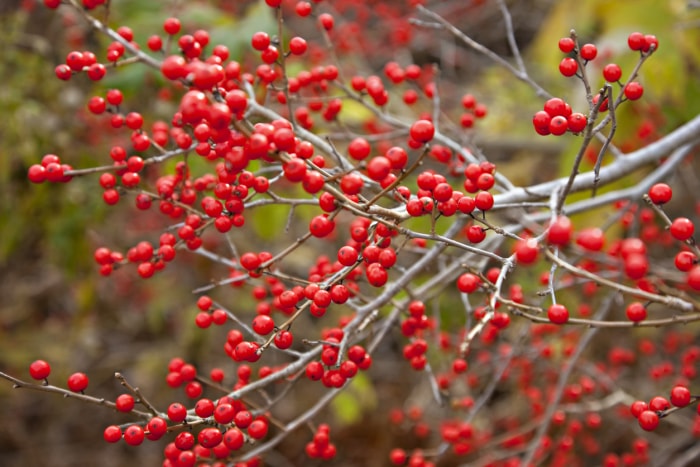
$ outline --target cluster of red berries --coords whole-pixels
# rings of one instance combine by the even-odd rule
[[[658,426],[661,418],[665,417],[673,407],[678,408],[686,407],[697,400],[698,396],[692,396],[687,387],[678,385],[671,389],[669,400],[661,396],[657,396],[651,399],[649,403],[642,401],[636,401],[630,405],[630,411],[634,417],[638,419],[640,427],[647,431],[654,431]]]
[[[28,179],[33,183],[42,183],[46,181],[51,182],[66,183],[72,180],[72,176],[67,174],[69,172],[74,169],[70,165],[61,163],[59,156],[52,154],[46,154],[42,159],[41,163],[31,165],[28,170]]]
[[[543,110],[536,112],[533,118],[533,125],[537,133],[544,136],[550,134],[558,136],[562,135],[569,131],[573,133],[579,133],[585,129],[588,122],[587,118],[584,114],[572,111],[571,106],[562,99],[558,98],[551,98],[545,102]]]
[[[361,345],[357,345],[351,346],[348,350],[346,360],[341,361],[339,353],[339,345],[342,338],[342,330],[338,328],[334,328],[324,333],[322,353],[320,361],[312,361],[306,365],[305,373],[308,379],[315,381],[321,381],[323,385],[329,388],[341,388],[347,381],[355,376],[359,370],[366,370],[372,365],[372,358]]]

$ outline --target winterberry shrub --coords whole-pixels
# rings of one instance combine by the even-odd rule
[[[665,126],[646,72],[667,49],[662,36],[628,30],[613,46],[569,31],[547,45],[554,60],[538,62],[521,51],[517,23],[504,1],[468,2],[469,14],[497,13],[507,51],[483,43],[454,18],[463,2],[300,1],[224,2],[210,8],[218,15],[253,13],[244,41],[230,47],[191,10],[132,28],[115,22],[121,2],[64,0],[41,2],[73,30],[71,50],[49,68],[50,77],[69,86],[91,86],[79,114],[98,150],[91,162],[57,151],[39,155],[22,171],[33,190],[52,189],[51,204],[88,198],[129,215],[96,219],[90,229],[116,232],[90,254],[98,280],[126,296],[139,286],[145,303],[177,299],[194,275],[197,285],[190,300],[164,328],[185,320],[197,346],[173,336],[175,351],[154,370],[169,395],[153,397],[137,386],[141,374],[115,364],[116,391],[84,368],[58,368],[40,344],[22,370],[0,372],[15,387],[52,393],[108,409],[94,439],[135,449],[144,444],[162,442],[162,466],[253,466],[328,461],[336,465],[479,465],[659,465],[700,435],[700,417],[694,387],[700,353],[695,327],[700,318],[700,253],[693,235],[698,209],[685,201],[696,192],[693,157],[700,142],[700,116]],[[490,93],[460,80],[463,63],[435,63],[417,52],[418,37],[439,48],[437,37],[492,64],[507,84]],[[489,126],[504,133],[494,138],[505,144],[513,127],[526,129],[528,144],[562,148],[559,159],[531,165],[522,153],[500,158]],[[645,431],[682,431],[673,452]],[[372,460],[358,446],[369,431],[382,447]],[[530,95],[512,112],[498,101],[510,92]],[[126,342],[131,363],[136,364],[142,348]],[[132,76],[143,77],[143,90],[127,89]],[[80,30],[99,39],[78,42]],[[136,318],[146,321],[157,312],[147,309]]]

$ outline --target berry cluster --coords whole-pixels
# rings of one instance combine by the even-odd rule
[[[87,100],[88,120],[110,135],[103,166],[76,170],[51,153],[27,169],[30,182],[68,182],[79,176],[96,175],[97,198],[116,208],[128,201],[152,226],[137,240],[126,234],[115,247],[97,246],[93,258],[105,281],[131,281],[151,285],[180,265],[197,270],[196,259],[211,265],[188,318],[200,339],[215,342],[216,354],[172,358],[162,371],[166,385],[180,395],[158,409],[120,374],[114,375],[126,390],[112,401],[88,394],[88,377],[80,371],[70,375],[65,388],[49,384],[50,364],[39,359],[28,367],[34,384],[0,373],[19,387],[52,392],[119,411],[132,421],[104,428],[104,441],[134,446],[165,439],[163,466],[256,466],[292,432],[308,428],[296,455],[340,463],[346,458],[340,429],[317,422],[336,395],[365,390],[381,402],[358,401],[352,412],[368,411],[389,421],[391,465],[429,466],[469,463],[499,466],[540,464],[565,465],[587,456],[609,467],[649,462],[649,444],[633,422],[622,443],[608,443],[603,434],[612,408],[629,421],[630,388],[618,383],[619,377],[648,362],[645,374],[655,381],[673,377],[671,397],[633,403],[631,412],[643,430],[654,430],[662,418],[699,401],[689,390],[700,354],[691,333],[669,331],[661,349],[637,328],[668,327],[700,321],[700,268],[692,214],[667,215],[679,208],[667,180],[698,141],[700,126],[696,121],[663,137],[665,142],[626,153],[616,146],[614,111],[622,102],[640,99],[645,91],[637,80],[640,67],[659,47],[655,36],[632,33],[627,45],[639,54],[638,67],[623,81],[621,67],[612,62],[601,68],[605,83],[599,92],[591,91],[589,64],[603,56],[593,44],[578,45],[575,33],[559,41],[561,74],[581,81],[589,110],[579,114],[563,98],[553,97],[522,71],[515,74],[547,97],[532,121],[538,135],[580,134],[580,147],[568,177],[517,187],[508,163],[496,165],[472,138],[489,109],[463,88],[446,97],[436,68],[408,62],[403,56],[363,74],[354,60],[335,60],[351,51],[354,24],[370,24],[369,5],[393,15],[390,44],[407,44],[413,27],[437,30],[484,51],[421,1],[410,1],[414,18],[410,23],[402,7],[384,2],[338,2],[265,0],[279,30],[252,32],[242,53],[215,42],[216,34],[170,16],[141,44],[127,25],[111,29],[90,12],[104,2],[70,1],[63,6],[109,37],[104,64],[79,46],[54,70],[60,80],[97,80],[128,65],[150,67],[163,87],[164,111],[141,111],[120,88],[93,92]],[[286,216],[286,225],[271,234],[285,245],[262,238],[260,224],[276,226]],[[629,343],[608,338],[610,328],[629,331]],[[581,160],[594,151],[595,170],[581,173]],[[617,157],[609,165],[598,164],[608,150]],[[572,198],[600,188],[605,195]],[[604,207],[607,219],[586,215]],[[674,265],[663,257],[674,250]],[[630,189],[611,184],[621,178]]]

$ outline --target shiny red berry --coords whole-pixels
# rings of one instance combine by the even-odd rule
[[[30,375],[33,379],[37,380],[41,380],[46,379],[49,375],[51,371],[50,364],[43,360],[37,360],[32,362],[29,368]]]
[[[559,49],[564,53],[569,53],[573,51],[575,47],[575,42],[572,38],[568,37],[564,37],[559,40],[558,45]]]
[[[87,387],[89,382],[88,378],[85,374],[80,372],[76,372],[69,376],[67,383],[69,389],[74,392],[80,392],[84,391]]]
[[[584,44],[580,49],[580,54],[582,59],[589,61],[594,59],[597,55],[597,47],[593,44]]]
[[[434,125],[431,121],[427,120],[418,120],[412,124],[409,130],[410,137],[414,140],[420,143],[426,143],[433,139],[435,131]]]
[[[672,190],[670,186],[665,183],[657,183],[652,186],[649,190],[648,195],[652,202],[658,205],[664,204],[670,201],[672,197]]]
[[[684,241],[692,237],[694,232],[694,226],[693,222],[689,219],[684,217],[681,217],[674,219],[669,229],[672,236],[678,240]]]
[[[569,319],[569,313],[566,307],[560,304],[553,304],[548,308],[547,313],[548,318],[552,323],[557,324],[565,324]]]

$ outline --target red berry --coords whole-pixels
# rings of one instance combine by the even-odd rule
[[[669,402],[666,398],[660,396],[656,396],[651,399],[649,403],[649,410],[656,411],[663,411],[669,409],[671,406]]]
[[[626,310],[626,314],[629,320],[634,322],[638,322],[642,321],[646,319],[647,313],[646,309],[643,304],[638,302],[634,302],[627,306]]]
[[[547,234],[547,238],[549,243],[562,246],[568,244],[571,238],[573,226],[569,218],[565,216],[559,216],[551,225]]]
[[[296,36],[290,39],[289,45],[289,49],[292,54],[297,55],[301,55],[305,53],[307,49],[307,44],[306,40],[300,37]]]
[[[178,403],[173,403],[168,406],[167,412],[168,418],[172,421],[176,423],[182,422],[186,418],[187,414],[187,409],[182,404]]]
[[[133,409],[135,405],[135,401],[132,395],[128,394],[122,394],[116,398],[116,402],[115,400],[116,409],[121,412],[129,412]]]
[[[648,409],[648,404],[643,401],[639,400],[634,402],[633,402],[630,407],[630,413],[636,418],[638,418],[640,414],[644,411]]]
[[[625,97],[630,100],[636,100],[642,97],[644,91],[643,87],[640,83],[636,82],[630,82],[625,86],[624,91]]]
[[[552,118],[549,125],[549,132],[552,134],[557,136],[562,135],[568,130],[569,125],[568,120],[565,116],[557,115]]]
[[[561,116],[566,116],[566,111],[567,105],[565,101],[559,98],[551,98],[545,102],[543,109],[550,117]]]
[[[569,53],[573,51],[575,47],[575,42],[572,38],[568,37],[564,37],[566,38],[561,38],[558,43],[558,46],[560,50],[564,53]]]
[[[631,50],[642,50],[645,46],[646,42],[644,34],[637,32],[632,32],[628,37],[628,45]]]
[[[470,273],[464,273],[458,277],[457,284],[457,288],[463,293],[472,293],[476,291],[481,283],[481,279],[477,275]]]
[[[700,265],[693,266],[687,273],[686,282],[690,288],[696,291],[700,291]]]
[[[666,203],[670,201],[672,197],[672,190],[670,186],[664,183],[657,183],[650,188],[648,194],[652,202],[656,204],[661,205]]]
[[[433,139],[435,131],[434,125],[431,121],[427,120],[418,120],[412,124],[409,130],[410,137],[415,141],[422,143],[426,143]]]
[[[273,331],[275,325],[273,320],[270,316],[266,315],[259,315],[254,318],[252,325],[254,331],[258,334],[263,336],[268,334]]]
[[[686,272],[690,270],[695,264],[697,259],[695,255],[691,252],[687,251],[680,251],[675,257],[674,261],[676,268],[680,271]]]
[[[319,23],[326,31],[330,31],[334,26],[334,20],[333,16],[327,13],[322,13],[318,18]]]
[[[689,219],[684,217],[679,217],[674,220],[671,225],[669,230],[672,236],[678,240],[683,241],[690,239],[693,235],[694,231],[694,226],[693,222]]]
[[[566,307],[562,305],[558,304],[553,304],[548,308],[547,312],[548,318],[552,323],[557,324],[564,324],[568,321],[569,317],[569,313]]]
[[[49,376],[51,369],[50,364],[43,360],[37,360],[32,362],[29,368],[30,375],[33,379],[37,380],[41,380],[45,379]]]
[[[642,49],[643,52],[650,52],[652,45],[654,49],[654,51],[658,50],[659,43],[657,38],[653,35],[644,35],[644,45]]]
[[[486,231],[480,226],[476,225],[471,225],[473,226],[468,227],[466,233],[467,237],[471,243],[479,243],[484,240],[486,235]]]
[[[475,198],[475,205],[479,210],[484,211],[488,211],[493,207],[494,203],[494,199],[492,194],[486,191],[480,191]]]
[[[87,376],[83,373],[77,372],[69,376],[67,383],[69,389],[74,392],[80,392],[84,391],[87,387],[89,381]]]
[[[578,133],[584,130],[587,124],[587,117],[581,113],[572,113],[567,120],[569,130],[574,133]]]
[[[589,61],[594,59],[597,55],[597,48],[595,45],[591,44],[583,44],[585,45],[581,46],[580,53],[581,57],[585,60]]]
[[[619,81],[622,72],[620,66],[616,64],[607,64],[603,69],[603,74],[605,81],[613,83]]]
[[[248,428],[248,433],[252,439],[260,439],[264,438],[267,434],[268,430],[268,425],[266,421],[262,419],[258,419],[253,421]]]
[[[348,246],[343,246],[338,252],[337,257],[339,262],[344,266],[352,266],[357,262],[359,255],[358,251],[354,247]]]
[[[165,32],[170,35],[175,35],[180,31],[181,25],[180,21],[176,18],[167,18],[164,22],[163,27]]]
[[[530,264],[536,261],[539,251],[537,241],[534,239],[526,239],[517,242],[515,246],[515,252],[518,263],[525,264]]]
[[[243,445],[246,439],[240,429],[234,427],[229,429],[224,433],[223,437],[223,441],[226,447],[234,451],[240,449]]]
[[[639,415],[638,420],[640,427],[646,431],[652,431],[658,426],[659,422],[659,417],[655,411],[649,410],[645,410]]]
[[[575,75],[578,70],[578,65],[575,59],[570,57],[562,59],[559,65],[559,70],[562,75],[566,77],[570,77]]]
[[[111,443],[115,443],[122,439],[122,431],[120,427],[113,425],[106,427],[103,433],[103,437],[106,442]]]
[[[145,438],[145,434],[144,430],[141,426],[137,425],[129,425],[124,431],[123,438],[126,443],[132,446],[136,446],[141,444]]]
[[[371,149],[369,142],[363,138],[359,137],[352,140],[348,146],[348,153],[350,157],[356,160],[363,160],[369,156]]]
[[[670,397],[670,401],[674,406],[679,407],[684,407],[690,404],[691,400],[691,396],[690,392],[687,387],[676,385],[671,391]]]

